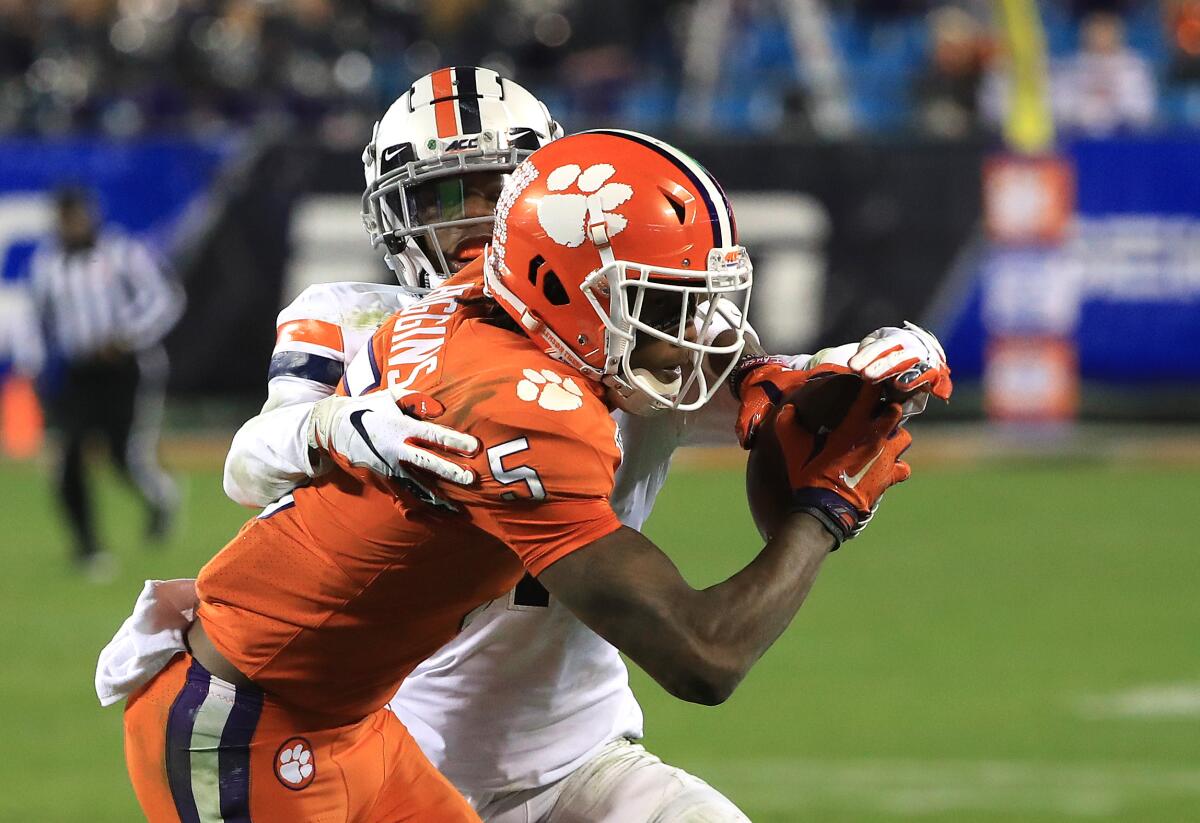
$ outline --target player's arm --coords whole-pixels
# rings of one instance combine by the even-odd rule
[[[161,341],[182,316],[186,303],[186,297],[182,287],[149,248],[133,238],[124,238],[124,265],[117,273],[131,296],[130,321],[125,331],[126,343],[129,349],[136,351],[144,349]]]
[[[690,702],[714,705],[726,700],[754,663],[783,632],[804,601],[826,556],[836,539],[810,514],[791,514],[781,530],[743,570],[718,585],[699,591],[691,588],[665,553],[640,533],[626,526],[555,562],[538,577],[540,582],[584,623],[630,657],[672,695]]]
[[[478,446],[474,438],[426,421],[442,411],[431,399],[409,393],[380,392],[364,397],[339,396],[335,392],[350,359],[360,353],[367,358],[370,353],[349,350],[338,322],[347,307],[340,304],[357,293],[339,296],[338,284],[310,288],[280,314],[268,382],[268,398],[261,413],[241,426],[233,440],[224,467],[224,491],[234,502],[253,507],[265,506],[330,468],[333,455],[389,477],[402,471],[402,463],[417,466],[454,483],[470,483],[475,475],[442,454],[432,453],[427,447],[449,450],[449,456],[471,452]]]
[[[794,407],[781,407],[775,423],[788,469],[792,510],[753,561],[726,581],[700,591],[689,586],[665,554],[639,533],[623,527],[557,559],[538,574],[543,585],[580,619],[628,655],[672,694],[693,702],[712,704],[725,701],[755,662],[788,625],[809,592],[825,556],[854,534],[886,488],[909,477],[909,468],[899,458],[912,439],[899,425],[902,413],[898,404],[889,404],[878,414],[878,392],[866,385],[844,420],[819,443],[796,423]]]
[[[249,507],[264,507],[327,469],[319,453],[308,445],[314,404],[332,396],[343,375],[348,356],[340,323],[343,299],[334,287],[322,285],[308,288],[279,314],[276,327],[276,341],[268,372],[268,396],[260,413],[246,422],[235,435],[225,461],[223,482],[227,497]]]
[[[359,397],[336,396],[331,387],[325,392],[294,380],[276,379],[270,381],[271,396],[260,414],[246,422],[234,436],[224,467],[224,490],[233,501],[255,508],[267,505],[332,467],[331,457],[340,456],[346,464],[366,467],[383,476],[396,477],[406,465],[416,466],[453,483],[470,484],[475,474],[442,454],[452,457],[471,454],[479,448],[476,438],[426,420],[442,413],[441,405],[425,395],[385,390]]]
[[[316,388],[296,381],[273,381],[269,382],[269,396],[262,412],[244,423],[234,436],[224,466],[223,486],[228,497],[239,504],[252,507],[266,506],[320,473],[323,467],[319,454],[309,447],[308,436],[312,411],[317,401],[333,394],[333,387]]]

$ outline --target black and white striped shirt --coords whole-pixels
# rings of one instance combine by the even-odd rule
[[[182,289],[168,276],[143,244],[121,233],[104,231],[90,249],[69,253],[55,241],[49,241],[37,250],[31,262],[30,286],[34,303],[50,348],[59,352],[69,360],[84,360],[113,345],[134,352],[147,349],[160,341],[179,319],[185,305]]]

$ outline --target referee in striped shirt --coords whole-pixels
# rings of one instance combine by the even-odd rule
[[[31,261],[30,289],[45,340],[48,362],[58,364],[40,380],[50,421],[60,430],[61,450],[57,490],[69,519],[77,564],[95,578],[106,578],[114,572],[112,558],[99,544],[92,515],[85,462],[87,441],[94,435],[102,438],[117,469],[139,491],[147,510],[146,537],[161,541],[169,528],[178,499],[174,484],[156,461],[167,369],[166,355],[161,341],[181,316],[184,301],[181,289],[161,268],[144,245],[121,233],[101,228],[95,200],[84,188],[63,188],[56,193],[57,234],[38,249]]]

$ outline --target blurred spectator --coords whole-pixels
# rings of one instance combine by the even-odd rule
[[[137,241],[118,232],[103,230],[92,194],[80,188],[64,188],[57,196],[57,235],[40,246],[31,263],[29,286],[48,356],[41,381],[44,403],[61,438],[58,496],[68,516],[74,542],[74,559],[82,572],[103,581],[113,572],[111,556],[102,549],[95,529],[85,463],[88,443],[93,435],[104,438],[114,466],[136,487],[147,509],[146,537],[154,541],[164,538],[178,501],[174,484],[158,465],[157,452],[167,368],[166,354],[160,342],[182,314],[183,292],[163,271],[148,250]]]
[[[1071,0],[1069,6],[1071,13],[1076,20],[1082,21],[1094,13],[1100,12],[1121,15],[1126,14],[1139,4],[1139,0]]]
[[[28,96],[23,78],[32,65],[36,54],[37,20],[31,0],[0,0],[0,133],[13,130],[27,115]]]
[[[1065,131],[1074,131],[1100,136],[1123,130],[1146,128],[1154,121],[1157,108],[1157,90],[1153,74],[1147,60],[1126,46],[1124,25],[1120,18],[1107,12],[1093,12],[1084,19],[1079,32],[1080,47],[1078,51],[1050,69],[1048,91],[1056,126]],[[980,90],[980,107],[984,121],[997,127],[1006,115],[1010,79],[1005,55],[998,52]]]
[[[582,0],[361,0],[339,3],[323,0],[0,0],[0,133],[98,132],[123,137],[145,132],[181,131],[203,135],[263,123],[283,123],[337,145],[357,145],[366,139],[372,117],[414,78],[442,65],[481,63],[532,85],[552,84],[567,104],[595,117],[606,117],[622,108],[635,84],[659,81],[638,73],[639,53],[654,65],[673,64],[667,18],[688,0],[615,0],[600,7]]]
[[[1064,128],[1081,130],[1090,134],[1101,135],[1128,128],[1144,128],[1154,120],[1157,104],[1157,92],[1152,71],[1146,60],[1125,45],[1125,26],[1120,18],[1110,12],[1093,12],[1082,20],[1080,31],[1080,50],[1053,74],[1053,101],[1058,121]]]
[[[362,144],[376,113],[416,78],[442,65],[477,64],[489,66],[537,91],[573,128],[617,123],[645,129],[712,124],[735,131],[807,133],[811,122],[828,124],[830,110],[852,112],[870,128],[914,124],[922,132],[953,138],[970,133],[978,119],[981,64],[986,56],[985,0],[958,0],[950,7],[935,0],[838,0],[822,4],[759,0],[315,0],[0,0],[0,133],[98,133],[117,137],[172,132],[209,135],[266,124],[342,147]],[[1154,117],[1156,92],[1145,60],[1125,48],[1122,24],[1112,10],[1134,12],[1134,0],[1074,0],[1044,6],[1054,49],[1071,40],[1074,14],[1082,18],[1082,49],[1056,74],[1057,106],[1063,124],[1098,133],[1143,125]],[[1189,10],[1171,16],[1179,56],[1170,75],[1176,82],[1191,83],[1199,13]],[[702,78],[713,105],[695,111],[693,66],[682,76],[685,50],[717,64],[716,76]],[[725,44],[721,50],[703,49],[706,39]],[[1173,5],[1184,9],[1200,0],[1173,0]],[[1000,76],[984,82],[1003,92]],[[710,21],[708,33],[688,20]]]
[[[964,137],[978,127],[977,101],[982,80],[985,43],[983,28],[971,14],[955,6],[946,6],[929,15],[930,54],[928,64],[916,80],[914,88],[915,119],[920,130],[931,135],[947,138]]]
[[[1182,93],[1186,115],[1191,123],[1200,122],[1200,0],[1175,0],[1167,5],[1167,24],[1171,49],[1171,61],[1168,74],[1169,83]]]
[[[580,3],[570,16],[552,22],[560,27],[559,37],[568,37],[574,40],[572,50],[562,63],[562,74],[567,80],[567,88],[574,96],[573,106],[582,125],[601,125],[619,115],[619,109],[640,68],[634,49],[648,22],[639,11],[639,4],[598,4]],[[649,11],[657,3],[645,2],[641,11]]]

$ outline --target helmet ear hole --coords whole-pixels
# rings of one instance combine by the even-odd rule
[[[537,285],[537,277],[539,269],[545,262],[544,258],[539,255],[532,257],[529,264],[528,275],[530,283],[535,286]]]
[[[570,297],[565,287],[558,276],[552,269],[542,270],[546,263],[545,259],[540,255],[536,255],[529,261],[528,277],[531,284],[537,287],[540,273],[541,289],[546,298],[551,305],[561,306],[570,304]]]
[[[542,282],[542,289],[548,300],[552,305],[560,306],[570,304],[570,298],[565,288],[556,273],[552,269],[543,275]]]
[[[694,202],[694,198],[686,189],[674,183],[671,187],[661,185],[659,189],[672,208],[681,226],[686,224],[688,206]]]
[[[668,201],[674,209],[677,218],[680,224],[683,225],[685,218],[685,210],[684,205],[669,197],[668,196]]]

